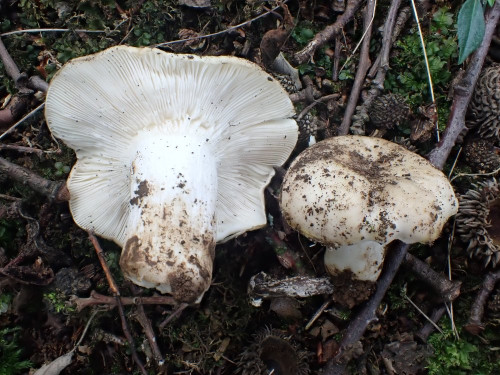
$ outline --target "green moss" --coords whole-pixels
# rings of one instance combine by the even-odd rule
[[[500,358],[498,353],[491,347],[482,345],[479,339],[466,334],[462,335],[460,339],[455,339],[450,329],[446,329],[443,334],[437,332],[429,337],[429,344],[434,348],[434,356],[429,359],[428,370],[430,375],[464,375],[471,374],[478,375],[500,373]]]
[[[22,349],[19,348],[18,337],[19,327],[15,328],[7,328],[0,330],[0,375],[14,375],[18,374],[32,366],[31,362],[27,360],[22,360]]]

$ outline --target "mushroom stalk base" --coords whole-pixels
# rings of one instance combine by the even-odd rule
[[[135,157],[131,165],[131,212],[127,232],[127,239],[123,248],[120,263],[124,275],[136,284],[145,287],[158,289],[161,293],[170,293],[177,301],[190,303],[198,302],[209,287],[211,282],[215,243],[215,211],[217,195],[217,184],[216,161],[204,135],[178,135],[166,134],[156,127],[139,133],[134,142]]]

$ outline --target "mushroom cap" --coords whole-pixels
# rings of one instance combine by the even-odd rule
[[[307,149],[295,159],[284,178],[281,195],[281,207],[284,217],[290,226],[312,240],[334,247],[352,245],[361,241],[375,241],[383,245],[397,239],[408,243],[431,242],[438,238],[447,219],[458,211],[458,203],[451,185],[443,173],[435,168],[424,158],[396,144],[380,138],[357,136],[338,136],[320,142]]]
[[[130,146],[138,132],[170,123],[166,132],[198,137],[203,134],[207,141],[212,143],[217,165],[218,187],[216,207],[217,242],[265,225],[264,189],[274,174],[273,166],[284,163],[293,149],[297,140],[297,125],[292,118],[295,110],[284,89],[271,77],[254,64],[236,57],[201,57],[168,53],[157,49],[116,46],[96,54],[75,59],[66,64],[52,80],[47,95],[45,113],[48,125],[54,135],[76,151],[78,160],[68,179],[71,212],[76,223],[82,228],[90,230],[123,246],[127,236],[127,225],[130,208],[131,165],[134,155],[130,155]]]

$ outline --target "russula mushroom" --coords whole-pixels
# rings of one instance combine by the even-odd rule
[[[380,138],[357,136],[338,136],[320,142],[307,149],[296,158],[285,175],[280,200],[281,208],[285,219],[290,226],[312,240],[326,245],[325,264],[330,274],[337,275],[343,272],[351,272],[354,279],[375,282],[380,273],[385,253],[385,246],[393,240],[400,240],[407,243],[430,243],[438,238],[447,219],[457,212],[458,204],[452,187],[444,174],[435,168],[424,158],[396,144]]]
[[[77,159],[67,183],[71,198],[69,204],[75,222],[81,227],[113,241],[123,247],[120,263],[124,275],[136,284],[171,294],[180,302],[198,302],[210,285],[215,244],[266,224],[263,190],[274,174],[273,167],[286,161],[297,140],[297,125],[291,118],[294,114],[293,106],[286,93],[278,83],[256,65],[237,57],[201,57],[168,53],[157,49],[120,46],[110,48],[94,55],[74,59],[65,65],[52,80],[47,94],[45,114],[50,131],[76,151]]]

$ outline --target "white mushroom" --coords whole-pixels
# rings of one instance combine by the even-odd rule
[[[393,240],[400,240],[406,243],[430,243],[438,238],[446,221],[457,212],[458,203],[451,185],[443,173],[435,168],[424,158],[396,144],[379,138],[358,136],[338,136],[318,143],[307,149],[295,159],[284,178],[281,196],[281,206],[284,217],[291,227],[297,230],[310,239],[326,245],[325,262],[328,271],[334,276],[349,270],[357,280],[376,281],[380,273],[385,253],[385,246]]]
[[[215,244],[266,224],[263,191],[273,175],[273,166],[285,163],[298,138],[292,103],[281,86],[257,66],[245,60],[233,57],[202,57],[172,54],[156,49],[118,46],[93,55],[75,59],[64,66],[53,79],[47,94],[45,113],[48,125],[54,135],[75,150],[78,159],[68,179],[71,212],[75,221],[80,227],[112,240],[123,247],[120,264],[125,276],[138,285],[156,288],[162,292],[171,294],[179,301],[198,302],[210,285]]]

